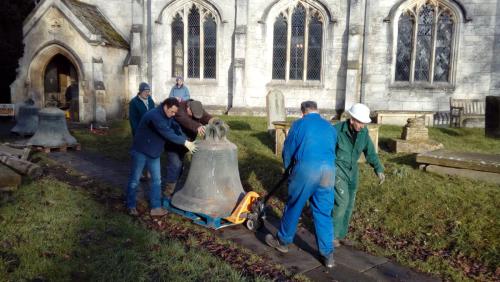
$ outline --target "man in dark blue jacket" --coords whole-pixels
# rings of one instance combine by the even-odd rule
[[[138,215],[136,207],[136,191],[142,170],[146,167],[151,174],[150,191],[150,207],[152,216],[163,216],[168,212],[161,208],[161,187],[160,156],[164,149],[165,142],[168,141],[175,144],[184,145],[193,154],[196,150],[196,145],[188,140],[182,131],[179,125],[174,118],[179,106],[179,101],[175,98],[167,98],[161,105],[146,113],[142,118],[137,128],[132,147],[130,152],[132,159],[131,173],[129,179],[127,189],[127,207],[130,215]]]
[[[135,132],[143,115],[148,111],[153,109],[156,106],[151,96],[150,87],[147,83],[141,82],[139,86],[139,92],[134,98],[130,100],[129,105],[129,120],[133,137],[135,134]]]
[[[334,204],[335,154],[337,135],[335,128],[326,120],[319,115],[316,102],[312,101],[306,101],[301,104],[302,118],[294,122],[285,141],[282,155],[285,168],[288,169],[292,164],[288,186],[288,197],[279,229],[275,238],[272,234],[267,234],[265,238],[266,243],[279,251],[284,253],[288,252],[288,244],[292,243],[295,235],[299,218],[306,203],[309,199],[315,226],[317,245],[326,267],[330,268],[334,267],[333,250],[333,240],[332,211]]]
[[[205,111],[201,102],[190,99],[189,100],[180,102],[178,111],[174,119],[178,122],[189,141],[194,141],[198,135],[202,137],[205,133],[205,125],[207,125],[212,116]],[[181,176],[183,169],[183,163],[184,157],[187,151],[183,146],[181,146],[167,142],[165,150],[167,157],[167,162],[165,179],[166,183],[164,193],[165,196],[170,197],[175,190],[176,184]]]

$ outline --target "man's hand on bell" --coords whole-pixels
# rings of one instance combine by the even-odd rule
[[[205,126],[199,126],[197,129],[197,131],[199,136],[204,136],[205,134]]]
[[[190,153],[194,154],[198,149],[195,143],[196,142],[193,142],[186,140],[184,144],[184,146],[188,149]]]

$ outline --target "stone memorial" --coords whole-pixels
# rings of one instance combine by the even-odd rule
[[[486,99],[485,122],[485,136],[493,138],[500,138],[500,96],[487,96]]]
[[[272,123],[274,127],[275,139],[275,155],[279,157],[281,157],[282,152],[284,144],[284,142],[288,134],[288,132],[291,126],[291,122],[280,121],[276,121]]]
[[[278,90],[271,90],[266,97],[266,106],[268,121],[268,130],[274,130],[275,128],[273,122],[286,122],[286,112],[284,100],[284,96],[282,92]]]
[[[419,167],[426,171],[444,175],[454,175],[464,177],[496,184],[500,184],[500,155],[496,154],[490,154],[467,152],[455,152],[442,149],[436,151],[421,153],[417,155],[416,162],[420,164]]]
[[[398,153],[420,153],[424,152],[431,151],[443,148],[442,144],[432,140],[429,140],[428,134],[428,130],[425,126],[425,120],[420,117],[416,118],[410,118],[407,120],[407,124],[403,127],[403,131],[401,135],[401,139],[391,139],[389,143],[390,150]]]

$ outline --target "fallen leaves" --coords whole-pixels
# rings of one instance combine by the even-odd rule
[[[165,216],[161,218],[152,218],[146,210],[138,202],[139,220],[144,223],[150,229],[159,232],[165,236],[165,239],[174,239],[182,242],[188,248],[194,247],[199,248],[203,248],[213,255],[223,260],[242,273],[242,275],[253,278],[263,277],[275,281],[294,281],[293,276],[288,275],[273,263],[265,258],[252,256],[251,254],[231,245],[228,243],[223,243],[207,230],[200,231],[173,222],[169,219],[170,215]],[[58,180],[67,183],[76,188],[79,187],[86,189],[98,201],[114,211],[123,212],[124,208],[122,200],[114,195],[104,187],[92,179],[67,173],[58,166],[51,165],[46,167],[46,171]],[[82,230],[80,233],[80,244],[87,245],[93,244],[102,239],[100,235],[94,230]],[[123,243],[124,247],[129,247],[133,245],[132,239],[126,239]],[[160,251],[161,246],[157,245],[151,245],[151,251]],[[105,233],[112,236],[117,234],[112,230],[107,230]],[[85,277],[85,273],[74,273],[75,277]]]
[[[428,246],[424,240],[420,240],[416,238],[398,238],[389,236],[383,230],[369,227],[365,228],[361,236],[361,241],[370,241],[381,247],[386,249],[405,250],[410,256],[412,260],[418,260],[425,261],[431,257],[440,257],[446,259],[451,266],[460,270],[468,277],[477,280],[500,281],[500,267],[497,267],[494,271],[479,261],[460,253],[457,254],[453,252],[454,247],[451,244],[447,249],[433,250]],[[350,231],[354,231],[354,228],[351,224]]]

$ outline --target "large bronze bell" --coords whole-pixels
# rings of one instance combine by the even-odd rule
[[[222,120],[217,120],[207,125],[205,139],[197,144],[199,150],[193,155],[190,168],[187,179],[183,187],[174,194],[171,201],[172,205],[183,210],[208,215],[215,218],[223,218],[229,216],[232,212],[245,193],[242,186],[238,169],[237,150],[237,146],[226,139],[226,135],[228,128]]]
[[[18,112],[16,116],[16,125],[11,130],[11,132],[24,136],[29,136],[33,135],[36,131],[38,124],[38,119],[39,107],[35,106],[33,100],[29,99],[20,105]]]
[[[77,144],[77,140],[69,133],[66,122],[65,112],[55,107],[47,107],[40,110],[38,128],[32,138],[28,140],[27,145],[46,147],[54,147],[69,146]]]

